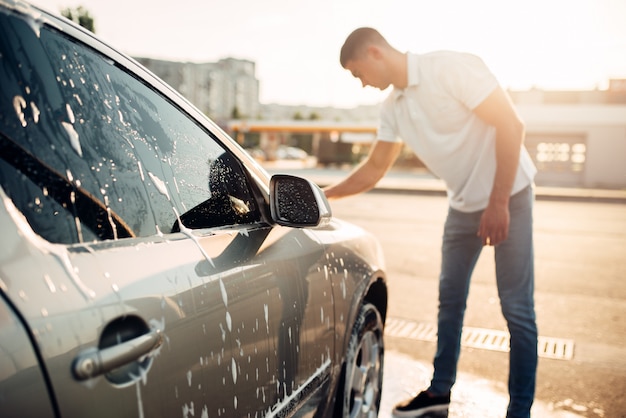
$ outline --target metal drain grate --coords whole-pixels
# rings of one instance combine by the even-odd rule
[[[572,340],[544,337],[539,337],[538,352],[540,357],[543,357],[555,359],[572,360],[574,353],[574,341]]]
[[[509,352],[509,336],[507,332],[497,330],[468,327],[464,327],[461,338],[461,342],[462,346],[474,348],[505,352]],[[385,336],[404,338],[430,342],[436,342],[437,336],[437,328],[435,324],[419,322],[396,318],[388,318],[385,325]],[[565,360],[572,360],[574,352],[574,340],[538,336],[538,355],[545,358]]]

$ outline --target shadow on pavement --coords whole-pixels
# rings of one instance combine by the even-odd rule
[[[501,418],[505,416],[508,402],[508,394],[505,386],[470,374],[458,373],[457,382],[453,389],[450,407],[448,413],[437,412],[424,415],[420,418]],[[391,412],[395,404],[403,400],[414,396],[422,390],[428,387],[432,373],[432,365],[417,361],[406,355],[388,350],[385,354],[383,392],[379,414],[379,418],[392,418]],[[532,410],[532,417],[543,418],[580,418],[583,416],[562,410],[554,410],[551,406],[536,400]]]

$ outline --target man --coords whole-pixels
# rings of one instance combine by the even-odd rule
[[[373,28],[359,28],[349,35],[341,49],[341,65],[366,85],[383,90],[392,85],[393,89],[381,107],[381,118],[376,140],[367,158],[342,181],[325,188],[325,194],[330,199],[352,195],[372,189],[394,163],[405,141],[429,169],[446,183],[449,208],[444,230],[439,288],[438,341],[430,387],[413,398],[397,405],[393,412],[395,417],[418,417],[431,411],[448,409],[451,389],[455,381],[463,322],[471,274],[483,245],[494,245],[498,293],[510,335],[509,401],[507,418],[529,417],[534,396],[537,361],[537,332],[534,308],[534,284],[532,230],[533,180],[536,170],[523,145],[524,127],[508,96],[482,61],[473,55],[455,52],[438,52],[420,55],[401,52],[394,48]]]

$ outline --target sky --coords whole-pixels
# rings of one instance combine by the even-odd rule
[[[254,61],[260,85],[260,102],[267,104],[349,107],[379,103],[388,93],[369,87],[365,88],[339,65],[339,51],[347,35],[361,25],[377,28],[398,50],[422,53],[438,50],[455,50],[475,53],[485,61],[505,88],[524,90],[534,87],[554,90],[607,88],[609,78],[626,78],[626,0],[321,0],[309,1],[287,0],[177,0],[173,1],[145,0],[30,0],[34,4],[53,12],[82,5],[95,18],[96,35],[130,56],[193,62],[213,62],[229,57]]]

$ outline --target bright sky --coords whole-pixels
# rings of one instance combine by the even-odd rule
[[[582,89],[607,88],[609,78],[626,78],[626,0],[367,0],[184,0],[166,1],[144,0],[31,0],[35,4],[55,12],[67,7],[83,6],[94,16],[97,35],[125,53],[136,56],[196,62],[213,62],[229,56],[256,62],[256,74],[260,82],[260,99],[262,103],[347,107],[380,102],[387,94],[371,88],[365,88],[338,64],[339,50],[346,36],[358,26],[374,26],[399,50],[421,53],[442,49],[460,50],[475,53],[485,60],[505,88],[526,89],[534,86],[547,89]]]

